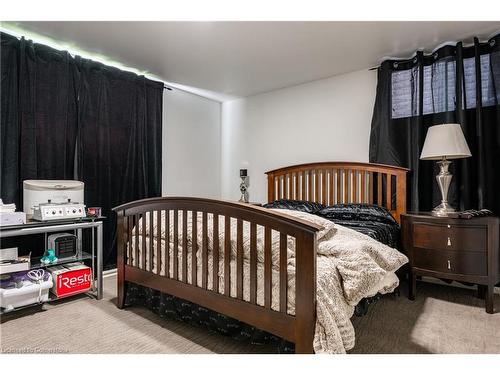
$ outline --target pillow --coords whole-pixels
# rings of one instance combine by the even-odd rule
[[[280,199],[282,200],[277,200],[273,202],[262,205],[266,208],[285,209],[299,211],[313,214],[317,213],[328,206],[319,203],[303,201],[296,200],[292,200]]]
[[[315,214],[331,220],[349,221],[362,221],[373,222],[373,221],[387,224],[398,225],[398,223],[386,208],[377,205],[365,204],[338,204],[326,207]]]

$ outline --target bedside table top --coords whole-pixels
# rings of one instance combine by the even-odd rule
[[[463,222],[483,220],[486,221],[497,221],[500,219],[496,216],[480,216],[469,218],[448,217],[444,216],[436,216],[432,215],[432,212],[426,211],[408,211],[410,212],[402,213],[401,216],[424,219],[440,221],[458,221]]]
[[[432,217],[436,217],[438,216],[433,216],[431,212],[429,211],[409,211],[405,213],[400,214],[402,215],[409,216],[415,216]]]

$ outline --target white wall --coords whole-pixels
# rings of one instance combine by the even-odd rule
[[[162,195],[179,196],[193,196],[215,198],[220,198],[221,184],[220,166],[221,136],[220,132],[221,120],[221,103],[175,89],[164,92],[163,101],[162,179]]]
[[[250,178],[249,192],[251,201],[265,202],[267,197],[267,181],[264,173],[269,170],[288,165],[319,161],[368,161],[369,137],[376,87],[376,72],[364,70],[253,96],[223,103],[222,108],[221,161],[222,197],[226,199],[239,199],[239,168],[247,168]]]

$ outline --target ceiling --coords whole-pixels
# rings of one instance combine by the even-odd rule
[[[357,70],[366,69],[378,64],[385,57],[409,57],[417,49],[431,50],[443,42],[461,40],[469,43],[474,35],[485,38],[500,30],[500,22],[449,22],[15,22],[21,29],[31,31],[59,41],[73,44],[83,50],[104,55],[125,65],[148,71],[166,81],[211,91],[220,94],[222,99],[252,95]]]

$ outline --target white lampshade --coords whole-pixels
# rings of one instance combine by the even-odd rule
[[[443,124],[429,127],[422,150],[420,157],[423,160],[438,160],[444,158],[449,159],[453,159],[470,157],[471,153],[464,136],[460,124]]]

